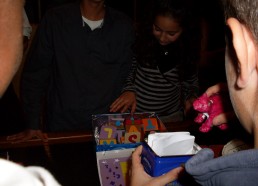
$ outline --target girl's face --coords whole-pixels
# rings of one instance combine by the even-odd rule
[[[160,15],[156,17],[153,24],[153,31],[152,31],[155,38],[157,39],[160,44],[164,46],[176,41],[178,39],[181,34],[183,29],[182,28],[175,20],[168,16],[164,16]]]

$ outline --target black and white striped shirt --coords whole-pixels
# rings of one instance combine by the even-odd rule
[[[180,80],[179,73],[179,67],[177,66],[164,73],[161,73],[158,67],[152,68],[144,67],[137,63],[135,59],[130,73],[126,81],[126,85],[123,91],[134,91],[136,94],[136,99],[137,103],[136,110],[138,112],[154,112],[161,116],[167,116],[177,112],[183,108],[181,100],[185,101],[189,97],[197,95],[198,85],[198,74],[196,73],[191,76],[188,76],[188,79]]]

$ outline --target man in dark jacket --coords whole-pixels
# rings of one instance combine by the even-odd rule
[[[82,0],[82,1],[64,5],[48,11],[42,20],[36,34],[25,64],[22,78],[21,91],[22,98],[28,130],[18,135],[15,135],[8,139],[17,140],[25,140],[40,135],[42,129],[41,124],[42,105],[45,105],[44,126],[47,131],[78,131],[91,129],[91,118],[92,114],[108,113],[109,106],[120,93],[126,77],[131,66],[132,56],[131,47],[134,41],[134,33],[131,20],[124,14],[105,5],[104,0]]]

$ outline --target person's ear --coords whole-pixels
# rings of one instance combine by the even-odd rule
[[[232,38],[233,46],[235,50],[238,60],[238,69],[237,86],[240,88],[244,88],[248,83],[251,74],[253,70],[256,70],[256,56],[257,58],[256,49],[255,51],[256,47],[255,41],[251,33],[247,28],[246,26],[240,23],[237,19],[233,18],[228,18],[227,23],[231,30],[232,34]]]

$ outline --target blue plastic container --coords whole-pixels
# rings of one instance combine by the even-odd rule
[[[178,167],[183,164],[201,149],[197,144],[194,145],[193,154],[187,155],[164,156],[158,156],[149,146],[146,142],[143,142],[143,149],[141,157],[141,161],[143,165],[146,172],[150,175],[154,177],[156,177],[162,175],[166,173],[172,169]]]

